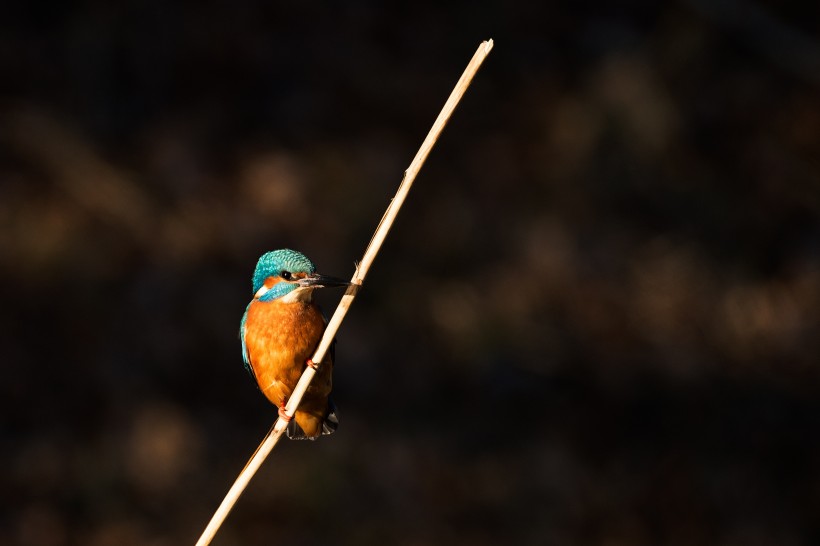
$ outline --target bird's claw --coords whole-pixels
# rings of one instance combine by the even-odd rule
[[[292,418],[293,417],[287,414],[285,405],[284,404],[278,408],[278,416],[286,422],[290,422]]]

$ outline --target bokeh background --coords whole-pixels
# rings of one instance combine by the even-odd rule
[[[0,406],[0,543],[20,545],[192,545],[276,415],[243,369],[237,333],[256,259],[265,250],[290,246],[308,254],[324,273],[348,277],[421,141],[479,42],[494,37],[496,46],[427,162],[339,336],[335,394],[342,426],[330,439],[280,444],[233,511],[214,544],[642,544],[799,545],[820,543],[820,11],[818,3],[727,0],[658,3],[412,2],[383,7],[355,0],[331,5],[255,2],[16,3],[0,9]],[[336,305],[339,291],[319,295],[327,312]]]

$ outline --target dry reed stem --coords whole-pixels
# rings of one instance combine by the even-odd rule
[[[347,289],[329,322],[312,359],[317,364],[322,362],[343,320],[392,225],[418,173],[452,114],[493,45],[492,39],[481,43],[453,90],[411,163],[405,172],[400,186],[380,222],[351,280],[351,284]],[[208,545],[255,473],[278,442],[287,426],[287,421],[278,418],[235,481],[196,544],[200,546]],[[286,405],[287,416],[293,416],[306,390],[316,373],[316,369],[307,366]]]

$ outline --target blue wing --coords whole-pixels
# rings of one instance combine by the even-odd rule
[[[250,303],[249,303],[242,317],[240,325],[239,334],[242,350],[242,354],[244,365],[249,374],[256,380],[255,373],[253,369],[245,340],[246,327],[246,323],[249,307],[250,309]]]

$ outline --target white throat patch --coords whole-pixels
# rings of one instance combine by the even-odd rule
[[[282,303],[309,302],[312,300],[312,293],[314,289],[313,287],[298,287],[281,298]]]

